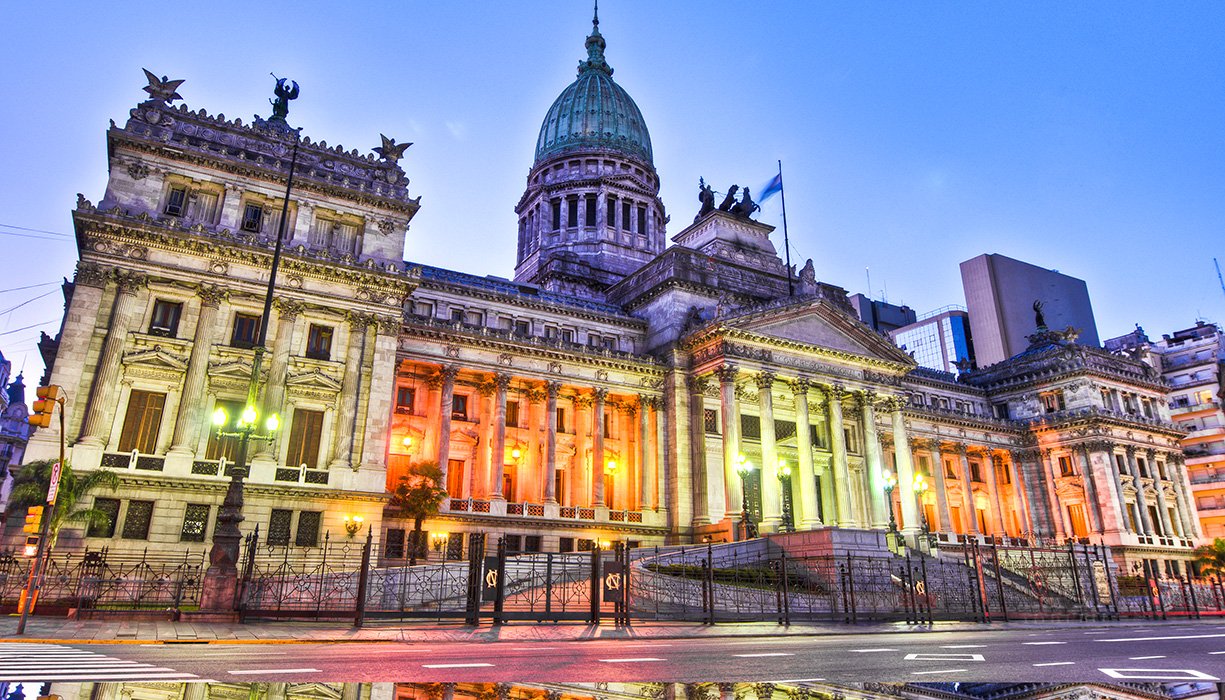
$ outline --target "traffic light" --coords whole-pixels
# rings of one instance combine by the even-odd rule
[[[39,535],[31,535],[27,536],[23,551],[24,556],[29,557],[33,557],[37,555],[40,539]]]
[[[50,427],[53,412],[60,395],[60,387],[55,385],[36,388],[36,394],[39,399],[33,402],[33,412],[28,418],[29,424],[36,427],[46,428]]]
[[[23,528],[23,532],[28,533],[36,534],[40,532],[42,518],[44,507],[40,505],[29,507],[26,514]]]

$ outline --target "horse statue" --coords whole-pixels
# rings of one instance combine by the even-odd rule
[[[731,211],[732,207],[736,204],[735,196],[739,189],[739,185],[732,185],[729,189],[726,196],[718,208],[722,211]]]

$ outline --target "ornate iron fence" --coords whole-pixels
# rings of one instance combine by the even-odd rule
[[[52,554],[45,563],[36,611],[46,614],[62,614],[69,609],[90,610],[101,609],[124,610],[179,610],[199,605],[205,559],[203,553],[187,551],[179,554],[111,552],[105,548],[98,550],[72,551]],[[0,607],[16,607],[27,584],[32,560],[0,553]]]

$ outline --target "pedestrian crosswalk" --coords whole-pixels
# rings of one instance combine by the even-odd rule
[[[35,682],[66,681],[84,681],[193,680],[199,676],[156,665],[121,659],[64,645],[50,644],[1,643],[0,648],[0,681]]]

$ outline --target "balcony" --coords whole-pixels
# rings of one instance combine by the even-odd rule
[[[1170,405],[1171,416],[1183,416],[1189,414],[1203,412],[1217,411],[1221,410],[1221,403],[1217,401],[1210,401],[1206,402],[1200,402],[1183,405]]]
[[[100,466],[104,468],[155,471],[162,471],[164,467],[165,457],[139,453],[134,449],[131,453],[104,453],[101,460]]]
[[[511,502],[472,498],[451,498],[444,502],[441,512],[461,516],[467,514],[486,515],[514,521],[539,521],[543,522],[574,521],[577,526],[620,525],[659,527],[665,523],[665,512],[649,510],[607,510],[603,508],[522,502]]]

